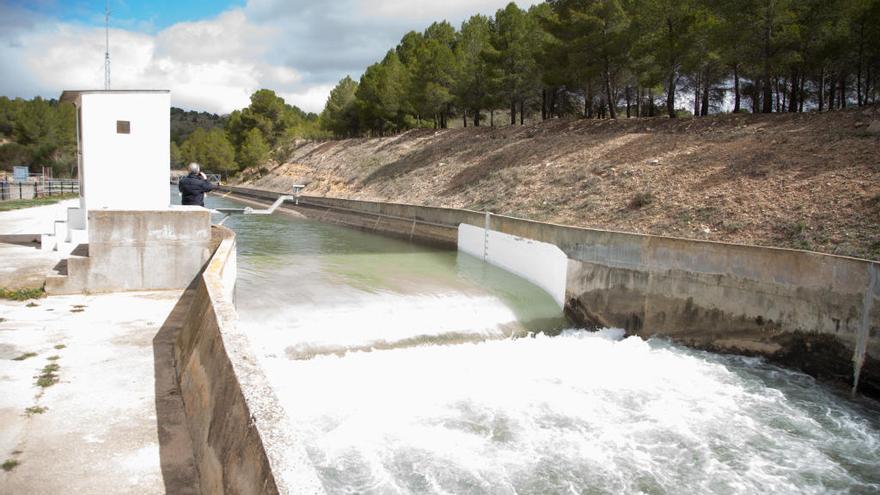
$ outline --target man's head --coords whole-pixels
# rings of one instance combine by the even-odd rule
[[[200,167],[198,163],[193,162],[189,164],[188,169],[190,174],[198,174],[200,171]]]

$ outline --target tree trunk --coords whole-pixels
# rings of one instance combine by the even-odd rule
[[[833,72],[829,74],[828,87],[828,110],[831,111],[836,108],[836,79]]]
[[[767,75],[764,80],[762,86],[763,86],[762,105],[762,113],[773,113],[773,88],[772,81],[769,75]]]
[[[775,94],[775,110],[777,113],[781,112],[783,108],[782,106],[783,102],[780,96],[779,85],[780,85],[778,76],[775,79],[775,88],[774,86]]]
[[[872,95],[872,87],[873,83],[872,72],[871,66],[869,65],[866,71],[865,96],[865,104],[873,103],[874,99]]]
[[[822,66],[818,80],[818,94],[817,98],[818,102],[818,111],[821,112],[824,110],[824,98],[825,70]]]
[[[628,84],[625,88],[626,110],[626,118],[630,118],[631,116],[630,110],[631,106],[631,89],[629,85]]]
[[[546,120],[547,118],[547,92],[546,88],[542,88],[542,103],[541,116],[542,120]]]
[[[468,124],[467,115],[467,111],[463,109],[462,111],[463,125],[464,128],[467,128]]]
[[[653,92],[653,88],[649,88],[648,93],[648,116],[653,118],[656,114],[655,109],[655,104]],[[673,98],[674,100],[674,95]]]
[[[702,96],[702,101],[701,116],[707,116],[709,108],[709,101],[710,81],[709,76],[708,71],[704,76],[704,84]]]
[[[694,86],[694,90],[693,113],[694,117],[698,117],[700,114],[701,90],[701,77],[699,73],[695,77]]]
[[[770,67],[770,44],[772,33],[772,28],[771,13],[768,8],[765,21],[763,52],[763,103],[763,113],[772,113],[773,109],[773,92]]]
[[[847,101],[846,100],[846,74],[842,72],[840,79],[840,88],[838,98],[839,96],[839,108],[846,108]]]
[[[756,79],[753,81],[752,102],[752,113],[758,113],[760,107],[762,107],[760,99],[763,90],[760,79]]]
[[[480,120],[481,116],[480,113],[480,109],[474,109],[473,112],[473,123],[474,127],[479,127],[480,125]]]
[[[613,97],[611,85],[610,65],[607,55],[605,58],[605,89],[607,101],[608,105],[609,115],[611,119],[616,119],[616,114],[615,103]]]
[[[523,99],[524,100],[520,100],[520,126],[524,125],[524,108],[525,100]]]
[[[583,117],[583,118],[588,119],[591,117],[590,112],[590,106],[589,95],[588,97],[589,91],[585,87],[584,92]]]
[[[549,114],[550,118],[554,118],[557,114],[557,99],[558,89],[554,87],[550,95]]]
[[[667,67],[669,71],[667,89],[667,98],[666,105],[669,118],[675,118],[675,95],[676,73],[676,62],[674,55],[670,55],[669,65]],[[674,33],[675,31],[671,17],[667,16],[666,18],[667,30],[667,37],[669,44],[670,54],[674,53],[673,48]],[[652,110],[653,108],[653,100],[652,102]]]
[[[804,109],[805,101],[806,97],[805,86],[806,78],[804,74],[801,74],[800,78],[798,93],[798,112],[803,113]]]
[[[741,101],[740,89],[739,85],[738,64],[734,64],[733,68],[734,84],[734,104],[733,113],[737,113],[740,111]]]
[[[512,126],[516,125],[516,116],[517,112],[516,107],[516,100],[512,98],[510,105],[510,125]]]
[[[857,104],[859,107],[863,106],[862,95],[862,72],[864,48],[864,33],[865,21],[863,17],[860,23],[859,36],[859,43],[857,63]]]
[[[636,117],[642,117],[642,108],[643,88],[637,85],[636,92]]]
[[[594,98],[592,84],[592,79],[588,79],[586,92],[585,95],[586,117],[591,119],[594,115],[594,109],[593,100]]]

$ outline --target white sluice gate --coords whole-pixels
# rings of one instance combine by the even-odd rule
[[[536,285],[549,294],[560,307],[564,307],[568,260],[566,255],[556,245],[490,230],[487,214],[486,229],[463,223],[458,226],[458,250],[466,253],[521,277]]]

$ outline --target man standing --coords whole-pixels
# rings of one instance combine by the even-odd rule
[[[179,190],[182,195],[182,205],[195,205],[204,207],[204,194],[217,188],[208,181],[206,175],[200,171],[200,166],[194,162],[189,164],[189,174],[179,180]]]

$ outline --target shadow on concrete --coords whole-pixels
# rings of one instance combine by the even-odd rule
[[[160,448],[160,462],[166,494],[200,494],[197,471],[194,463],[192,443],[185,420],[184,406],[177,382],[174,366],[174,345],[178,334],[184,323],[195,293],[195,280],[184,292],[159,330],[153,340],[154,360],[155,398],[157,430]]]
[[[5,234],[0,236],[0,243],[18,245],[27,247],[31,247],[36,249],[40,249],[40,234]]]

